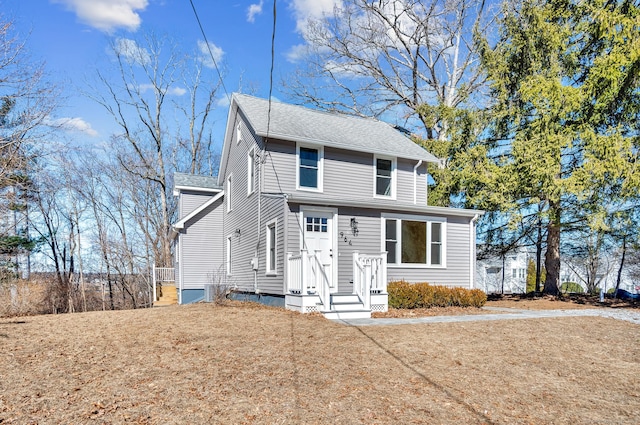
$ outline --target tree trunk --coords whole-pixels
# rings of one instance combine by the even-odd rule
[[[625,260],[626,254],[626,244],[627,234],[623,235],[622,246],[622,255],[617,275],[615,291],[614,292],[614,299],[616,299],[619,288],[621,281],[621,276]]]
[[[541,279],[542,269],[541,271],[542,261],[542,245],[543,241],[542,232],[542,223],[540,219],[538,219],[538,232],[536,244],[536,271],[535,288],[535,292],[538,293],[540,292]]]
[[[559,291],[558,286],[560,271],[560,232],[561,210],[559,202],[551,201],[549,205],[550,216],[547,228],[547,246],[545,258],[546,277],[544,287],[544,294],[558,295]]]

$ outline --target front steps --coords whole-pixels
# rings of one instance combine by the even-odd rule
[[[153,306],[156,307],[174,305],[178,304],[178,300],[177,289],[175,285],[162,285],[162,294],[158,300],[153,303]]]
[[[349,292],[347,293],[337,293],[331,294],[330,301],[330,308],[328,309],[323,306],[318,296],[314,294],[303,295],[297,294],[287,294],[285,297],[285,304],[286,308],[304,313],[320,312],[326,318],[332,320],[341,320],[371,318],[372,311],[387,311],[387,294],[372,294],[371,299],[372,309],[365,309],[358,296]]]
[[[356,294],[348,293],[333,293],[330,297],[331,310],[322,311],[322,313],[327,319],[334,320],[358,319],[371,317],[371,309],[365,309],[359,298]]]

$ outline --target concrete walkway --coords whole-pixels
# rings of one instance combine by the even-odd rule
[[[496,314],[463,315],[447,316],[435,316],[412,318],[379,318],[363,319],[341,320],[339,322],[351,326],[399,325],[412,324],[466,322],[529,319],[549,318],[562,317],[603,317],[626,321],[640,325],[640,312],[627,309],[613,309],[609,308],[589,309],[545,310],[528,310],[494,307],[484,307],[484,310],[500,312]]]

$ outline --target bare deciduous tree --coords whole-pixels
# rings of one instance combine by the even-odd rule
[[[446,121],[418,114],[417,109],[422,106],[455,108],[471,100],[483,82],[473,41],[473,32],[482,30],[485,9],[483,0],[435,0],[431,1],[403,0],[345,0],[335,7],[333,13],[321,19],[310,20],[303,35],[307,43],[306,69],[299,71],[298,76],[288,87],[292,94],[304,102],[325,110],[339,110],[366,116],[377,116],[400,107],[405,119],[419,121],[427,138],[446,137]]]
[[[150,34],[138,40],[117,39],[112,42],[111,49],[119,78],[116,82],[98,70],[99,88],[94,88],[92,96],[114,119],[121,131],[112,137],[113,150],[109,153],[118,160],[119,170],[115,171],[131,176],[135,181],[132,185],[145,193],[132,193],[136,213],[133,217],[147,237],[146,243],[150,245],[157,265],[169,268],[173,264],[169,232],[171,223],[175,217],[175,207],[171,192],[171,177],[174,170],[197,173],[214,168],[211,151],[210,112],[215,100],[217,86],[205,83],[202,78],[202,68],[204,64],[201,58],[184,54],[170,41]],[[175,123],[181,119],[186,119],[189,127],[186,132]],[[180,117],[172,116],[175,112],[180,112]],[[188,100],[182,100],[188,92]]]

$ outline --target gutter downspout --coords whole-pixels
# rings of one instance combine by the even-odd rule
[[[414,166],[413,170],[414,174],[414,205],[418,204],[417,203],[417,170],[421,165],[423,162],[422,158],[421,160],[417,161],[419,162]]]
[[[476,270],[476,243],[475,239],[476,235],[476,222],[480,215],[476,214],[470,221],[470,264],[470,275],[469,288],[474,289],[475,278]]]

